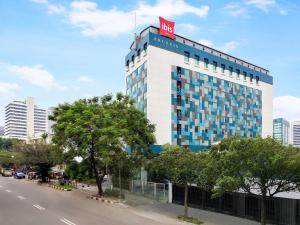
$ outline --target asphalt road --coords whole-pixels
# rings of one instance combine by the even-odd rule
[[[171,225],[182,224],[174,220],[161,217],[156,218],[149,215],[143,215],[131,209],[118,204],[109,204],[87,199],[85,195],[79,191],[65,192],[43,186],[38,185],[30,181],[24,180],[17,180],[13,178],[0,177],[0,225],[86,225],[159,225],[166,224]]]

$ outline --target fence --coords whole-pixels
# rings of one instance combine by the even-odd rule
[[[212,193],[204,191],[196,187],[190,187],[189,192],[188,202],[190,207],[205,209],[215,211],[222,213],[246,218],[258,221],[260,221],[260,199],[255,196],[250,196],[246,194],[242,193],[231,193],[225,194],[219,198],[211,198]],[[300,200],[296,199],[292,199],[275,197],[267,199],[266,208],[266,215],[268,223],[282,225],[300,225]],[[173,203],[183,204],[184,196],[184,189],[177,186],[173,186]]]
[[[161,201],[167,202],[168,200],[168,184],[162,183],[158,183],[150,182],[139,180],[123,180],[122,183],[122,188],[127,190],[133,193]],[[113,186],[118,188],[118,182],[113,182]]]

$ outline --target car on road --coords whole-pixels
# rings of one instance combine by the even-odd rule
[[[25,178],[25,174],[24,173],[20,171],[16,171],[14,174],[14,178],[19,179],[24,179]]]
[[[3,169],[2,174],[2,176],[7,177],[11,177],[12,176],[12,172],[11,169]]]

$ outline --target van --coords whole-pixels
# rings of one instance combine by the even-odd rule
[[[4,169],[2,175],[2,176],[7,177],[11,177],[12,175],[12,171],[9,169]]]

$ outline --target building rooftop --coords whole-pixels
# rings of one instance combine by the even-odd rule
[[[269,70],[265,69],[261,67],[248,62],[223,52],[196,42],[189,39],[176,34],[175,35],[176,38],[175,41],[182,43],[186,45],[200,50],[216,56],[227,60],[245,67],[247,67],[256,71],[270,76],[269,74]],[[149,32],[157,34],[159,34],[159,28],[154,26],[149,26],[140,32],[140,37],[142,38],[146,36]],[[135,41],[131,44],[130,49],[133,50],[134,45]]]

